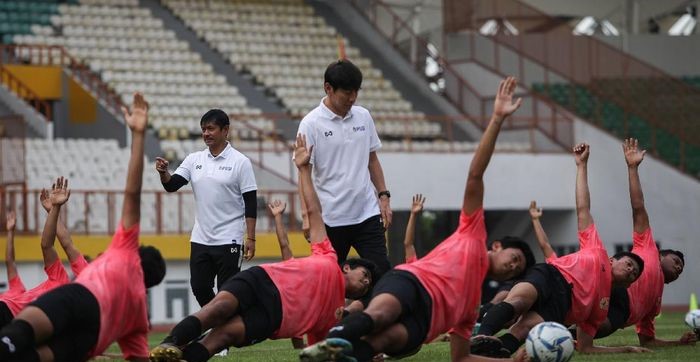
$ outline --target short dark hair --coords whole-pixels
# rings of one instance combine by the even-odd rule
[[[150,288],[161,283],[166,273],[166,264],[159,250],[152,246],[139,246],[139,254],[141,261],[141,265],[143,272],[145,284],[146,288]]]
[[[535,264],[535,258],[533,253],[529,245],[525,241],[520,238],[511,236],[506,236],[496,241],[500,242],[503,249],[511,248],[515,248],[520,250],[524,253],[526,265],[524,270],[526,270]]]
[[[334,90],[338,89],[338,88],[346,90],[359,90],[361,87],[363,76],[358,67],[348,60],[344,59],[340,59],[330,64],[327,68],[324,74],[324,82],[329,83]]]
[[[659,252],[661,257],[663,257],[669,254],[673,254],[679,257],[684,267],[685,265],[684,254],[681,252],[677,250],[671,249],[663,249]]]
[[[632,259],[638,264],[639,268],[639,275],[640,277],[644,269],[644,262],[642,258],[638,255],[628,251],[621,251],[623,252],[619,252],[612,257],[617,260],[618,260],[626,256]]]
[[[360,258],[351,258],[345,260],[341,266],[348,265],[352,269],[359,267],[363,267],[367,269],[370,274],[371,280],[370,285],[373,286],[377,281],[379,277],[377,267],[375,263],[368,259]]]
[[[223,110],[219,109],[211,109],[205,113],[202,117],[200,121],[200,126],[202,126],[206,123],[214,122],[219,128],[223,128],[230,125],[229,117]]]

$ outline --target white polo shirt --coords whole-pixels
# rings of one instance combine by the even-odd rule
[[[196,210],[195,222],[191,235],[191,242],[213,246],[213,245],[242,244],[245,231],[245,206],[242,194],[249,191],[258,190],[251,162],[248,158],[227,143],[226,148],[215,158],[208,149],[189,154],[177,169],[175,173],[190,181],[195,196]]]
[[[307,147],[314,146],[311,162],[313,166],[313,181],[321,203],[323,221],[329,226],[334,227],[358,224],[368,218],[379,214],[379,205],[369,173],[369,153],[381,149],[381,143],[377,134],[373,120],[368,110],[359,106],[353,106],[345,117],[336,116],[322,101],[319,106],[306,115],[300,123],[298,133],[306,135]]]

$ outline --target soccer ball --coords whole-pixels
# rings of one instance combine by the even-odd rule
[[[700,309],[696,309],[691,311],[686,314],[685,319],[685,323],[692,329],[700,329]]]
[[[570,360],[574,351],[574,341],[570,332],[561,324],[554,322],[541,322],[529,331],[525,345],[528,356],[535,362],[565,362]]]

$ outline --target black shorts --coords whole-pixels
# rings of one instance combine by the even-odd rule
[[[64,362],[87,361],[90,352],[96,345],[100,329],[100,310],[98,302],[94,295],[84,286],[76,283],[71,283],[59,287],[42,295],[30,305],[38,308],[44,312],[52,323],[54,330],[52,337],[46,344],[52,351],[56,362],[66,361]]]
[[[236,274],[222,285],[221,290],[233,294],[239,300],[239,313],[245,326],[245,340],[244,345],[252,345],[263,341],[271,336],[280,328],[282,320],[282,307],[280,294],[278,289],[263,268],[255,266]]]
[[[536,289],[538,293],[537,299],[531,310],[536,312],[546,321],[552,321],[564,324],[567,314],[571,308],[572,294],[572,288],[557,269],[552,265],[544,263],[540,263],[535,265],[529,269],[523,278],[518,283],[526,282],[532,284]]]
[[[0,301],[0,329],[11,322],[14,318],[14,317],[11,311],[5,302]]]
[[[432,315],[432,301],[430,296],[418,279],[412,273],[402,270],[392,269],[383,276],[376,285],[373,290],[372,297],[385,293],[391,294],[401,302],[402,312],[397,322],[403,324],[408,332],[408,340],[406,346],[399,351],[391,354],[392,357],[403,357],[417,353],[420,349],[425,341],[430,327]]]
[[[626,288],[618,287],[612,289],[610,299],[608,314],[608,319],[612,328],[612,331],[624,328],[627,321],[630,315],[630,302],[627,290]]]

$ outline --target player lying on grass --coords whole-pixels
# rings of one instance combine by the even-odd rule
[[[370,287],[375,267],[370,261],[363,259],[348,259],[339,267],[336,254],[329,241],[321,214],[321,206],[311,179],[310,157],[312,150],[307,150],[305,137],[297,136],[294,161],[299,170],[302,194],[306,202],[310,228],[312,256],[253,267],[241,272],[224,283],[215,298],[196,313],[186,318],[175,326],[162,343],[151,351],[151,361],[207,361],[215,352],[232,345],[238,347],[248,346],[268,339],[291,338],[306,334],[310,343],[314,343],[325,336],[327,332],[337,321],[342,312],[346,298],[355,299],[362,297]],[[203,339],[197,340],[203,332],[213,328]]]
[[[645,205],[638,169],[645,155],[645,151],[641,150],[636,139],[626,139],[622,146],[629,177],[629,189],[633,220],[633,245],[632,252],[640,256],[644,261],[645,267],[638,280],[628,288],[615,288],[612,292],[608,316],[606,320],[597,331],[596,338],[603,338],[624,327],[635,325],[640,344],[645,347],[652,346],[665,346],[693,344],[698,340],[696,334],[690,331],[673,341],[656,339],[655,320],[660,311],[664,285],[674,281],[680,276],[684,267],[684,255],[680,251],[668,249],[659,251],[654,240],[653,235]]]
[[[568,325],[577,324],[579,340],[578,350],[582,352],[619,352],[642,351],[634,347],[605,348],[592,346],[588,344],[607,315],[612,286],[628,287],[635,281],[643,270],[644,264],[640,257],[626,251],[609,258],[590,213],[590,197],[587,178],[587,164],[590,152],[589,145],[583,143],[574,147],[573,152],[577,167],[576,186],[576,206],[578,222],[579,252],[549,260],[549,262],[535,265],[509,292],[504,301],[494,306],[485,314],[480,327],[480,336],[476,336],[472,345],[472,353],[494,356],[506,356],[512,354],[524,341],[530,329],[542,321],[552,321]],[[491,337],[509,322],[520,317],[508,332],[497,339]]]
[[[287,233],[282,218],[287,205],[283,202],[279,200],[274,200],[268,204],[268,208],[275,221],[275,229],[278,242],[279,243],[282,260],[287,260],[292,258],[293,254],[290,247]],[[303,336],[291,338],[293,347],[296,349],[301,349],[306,346],[304,341]]]
[[[487,274],[496,280],[505,280],[519,276],[534,260],[529,247],[523,242],[508,244],[494,242],[488,251],[486,247],[486,232],[483,207],[484,187],[483,177],[494,149],[496,140],[504,119],[513,113],[521,105],[521,100],[513,101],[517,81],[510,77],[501,81],[495,101],[493,115],[472,160],[468,173],[459,225],[456,231],[424,257],[412,263],[399,265],[382,277],[373,290],[373,295],[366,309],[360,313],[353,313],[344,318],[341,323],[331,329],[326,340],[303,350],[300,356],[302,361],[349,360],[367,361],[380,352],[395,357],[399,357],[417,353],[423,344],[431,341],[442,333],[448,332],[452,333],[450,342],[452,361],[477,361],[484,358],[469,354],[469,339],[478,314],[482,283]]]
[[[132,131],[131,155],[128,166],[122,211],[121,222],[107,250],[83,270],[74,282],[59,287],[43,295],[19,313],[12,323],[0,330],[0,361],[84,361],[101,354],[113,342],[118,342],[125,359],[132,361],[148,361],[148,345],[147,336],[149,327],[145,289],[160,284],[165,274],[165,263],[159,251],[152,247],[139,247],[138,242],[140,211],[140,201],[143,171],[145,134],[148,105],[139,92],[134,97],[132,113],[124,109],[126,123]],[[48,217],[55,222],[59,211],[52,192],[52,207]],[[58,201],[68,198],[68,190],[61,186],[57,196]]]
[[[74,247],[67,230],[63,223],[58,221],[61,207],[69,199],[69,192],[67,188],[68,181],[61,176],[53,185],[50,195],[46,190],[42,190],[40,197],[42,204],[49,211],[41,237],[41,245],[45,272],[48,279],[33,288],[22,293],[13,294],[0,296],[0,328],[10,323],[14,317],[24,308],[43,294],[55,288],[70,282],[70,278],[64,267],[54,246],[57,232],[57,225],[60,225],[59,241],[69,258],[72,271],[76,275],[80,274],[88,264],[82,254]]]

